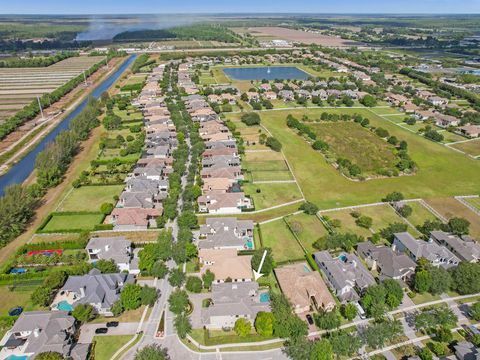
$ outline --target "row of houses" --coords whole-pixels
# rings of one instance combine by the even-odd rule
[[[199,123],[199,133],[205,144],[205,151],[202,155],[202,165],[201,176],[203,181],[202,194],[197,200],[199,212],[217,214],[231,214],[240,213],[242,209],[252,207],[251,200],[241,191],[238,181],[243,179],[238,151],[235,139],[229,129],[212,109],[207,101],[201,96],[197,94],[192,94],[182,98],[193,121]],[[179,86],[183,87],[190,77],[189,64],[182,64],[179,68]]]
[[[169,186],[168,177],[172,170],[173,159],[172,154],[178,145],[176,137],[176,129],[170,117],[170,113],[162,96],[159,81],[163,76],[164,66],[160,65],[151,72],[146,80],[146,84],[133,104],[142,110],[144,119],[145,143],[144,153],[137,163],[132,173],[127,176],[125,189],[121,194],[117,204],[111,215],[111,220],[115,230],[144,230],[150,227],[156,227],[155,219],[163,213],[162,203],[168,195]]]

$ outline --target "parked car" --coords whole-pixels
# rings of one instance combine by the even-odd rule
[[[23,308],[20,306],[16,306],[18,307],[11,308],[8,313],[10,317],[11,316],[18,316],[23,312]]]
[[[114,327],[118,327],[119,323],[118,321],[109,321],[111,322],[107,322],[106,325],[107,328]]]
[[[312,316],[309,314],[307,314],[306,317],[307,320],[310,325],[313,325],[314,323]]]
[[[97,328],[95,331],[96,334],[106,334],[108,332],[108,328],[107,327],[103,327],[101,328]]]

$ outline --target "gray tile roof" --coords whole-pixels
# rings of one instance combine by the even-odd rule
[[[233,217],[220,217],[218,218],[207,218],[206,224],[200,226],[200,236],[206,239],[199,240],[198,247],[202,249],[222,248],[229,247],[243,247],[246,241],[243,237],[248,236],[253,236],[253,229],[254,225],[252,220],[238,220]]]
[[[125,237],[95,237],[90,239],[86,247],[87,251],[90,255],[90,250],[101,250],[95,254],[98,259],[112,260],[116,263],[129,263],[131,258],[130,250],[131,246],[131,242],[125,239]]]
[[[480,260],[480,245],[474,240],[468,236],[464,236],[461,238],[455,235],[451,234],[441,231],[431,231],[430,238],[436,241],[440,244],[445,246],[453,252],[457,256],[462,260],[470,262]]]

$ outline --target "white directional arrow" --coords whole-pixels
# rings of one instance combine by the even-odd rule
[[[255,270],[253,270],[254,274],[254,277],[255,281],[260,277],[264,275],[261,273],[261,270],[263,266],[267,253],[267,249],[266,251],[265,249],[260,263],[257,271]]]

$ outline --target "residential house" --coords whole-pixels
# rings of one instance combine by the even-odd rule
[[[436,242],[440,245],[444,246],[459,258],[460,260],[470,262],[478,262],[480,259],[480,245],[473,239],[470,236],[464,235],[460,237],[456,235],[441,231],[432,231],[430,234],[430,240]]]
[[[259,285],[255,282],[249,282],[247,283],[229,283],[213,284],[212,288],[211,303],[209,307],[202,309],[201,316],[202,322],[207,329],[217,330],[222,329],[232,329],[239,318],[244,318],[253,324],[258,313],[262,311],[266,312],[270,311],[269,299],[259,292]]]
[[[246,94],[248,99],[248,101],[258,101],[260,100],[260,96],[259,93],[255,92],[248,91]]]
[[[94,237],[90,239],[86,247],[86,249],[90,262],[94,263],[99,260],[112,260],[118,267],[120,271],[126,271],[132,274],[139,274],[138,263],[138,259],[134,259],[134,257],[131,242],[121,235],[116,237]]]
[[[476,138],[480,136],[480,125],[467,125],[463,126],[458,128],[458,129],[461,134],[470,138]]]
[[[436,96],[431,96],[427,98],[427,101],[431,103],[432,105],[437,106],[442,106],[448,104],[448,99],[443,98]]]
[[[295,98],[293,91],[289,90],[281,90],[278,92],[278,96],[286,102],[293,101]]]
[[[372,242],[368,241],[358,244],[357,249],[357,254],[364,259],[372,271],[377,271],[381,281],[385,278],[390,278],[404,281],[410,278],[415,273],[416,263],[405,254],[398,254],[389,247],[385,246],[375,246]]]
[[[201,248],[198,255],[201,266],[201,274],[204,274],[208,270],[215,274],[215,283],[230,282],[246,282],[251,281],[252,277],[251,260],[252,256],[248,255],[239,256],[236,249],[232,248],[223,248],[219,249],[209,248]]]
[[[466,341],[462,341],[454,345],[456,359],[461,360],[480,360],[480,349],[473,344],[473,343]]]
[[[393,245],[394,249],[407,255],[416,262],[418,262],[420,258],[425,258],[434,266],[441,266],[447,268],[458,265],[460,261],[451,251],[433,241],[416,240],[412,235],[407,232],[402,232],[400,233],[395,233]]]
[[[234,180],[227,178],[207,178],[203,180],[202,191],[202,192],[213,191],[229,192],[229,190],[231,190],[233,184],[235,183]]]
[[[250,220],[238,220],[233,217],[220,217],[218,218],[207,218],[205,224],[200,226],[198,245],[199,249],[219,249],[232,248],[238,250],[253,249],[253,235],[254,223]]]
[[[74,360],[83,360],[87,359],[89,352],[90,344],[75,344],[76,323],[74,318],[63,311],[52,312],[48,311],[29,311],[21,314],[11,329],[7,331],[0,344],[1,346],[0,359],[34,359],[38,354],[46,352],[55,352],[66,358],[71,358]]]
[[[198,204],[200,212],[207,212],[213,214],[230,214],[241,213],[242,209],[252,208],[253,206],[250,198],[246,197],[243,192],[227,193],[220,192],[214,191],[210,191],[205,193],[197,199]]]
[[[127,273],[123,273],[101,274],[98,269],[92,269],[88,274],[79,276],[69,276],[63,287],[61,288],[52,304],[52,309],[57,309],[60,303],[67,303],[74,307],[79,304],[91,304],[100,315],[112,316],[111,309],[112,305],[119,299],[121,290],[125,284],[134,282],[134,276]]]
[[[270,100],[276,100],[277,98],[277,94],[275,92],[271,91],[268,91],[263,94],[263,97],[264,95],[265,99]]]
[[[312,309],[317,310],[332,311],[335,306],[335,302],[327,287],[319,273],[315,271],[311,271],[306,263],[296,263],[275,268],[275,274],[281,289],[292,305],[295,313],[299,314],[310,312]]]
[[[325,275],[335,293],[342,302],[351,301],[358,301],[360,298],[358,292],[362,292],[369,286],[377,283],[371,273],[364,266],[360,260],[353,254],[343,253],[334,259],[328,251],[321,251],[313,254],[314,260]]]
[[[114,230],[121,230],[125,231],[132,230],[146,230],[151,226],[156,227],[155,219],[163,214],[163,209],[157,206],[157,207],[153,209],[133,208],[116,208],[112,211],[111,216],[111,222],[114,226]]]
[[[435,115],[436,121],[436,125],[443,128],[447,128],[451,126],[457,126],[460,124],[460,120],[454,116],[437,113]]]

